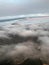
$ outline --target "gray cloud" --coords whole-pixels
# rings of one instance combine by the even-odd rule
[[[19,61],[24,59],[25,61],[27,58],[32,59],[41,59],[42,62],[46,61],[44,62],[48,63],[49,61],[48,62],[49,58],[49,23],[45,23],[35,24],[27,24],[29,25],[18,23],[11,23],[8,25],[2,26],[0,30],[0,50],[1,54],[0,57],[1,57],[0,59],[4,58],[2,59],[6,59],[5,58],[9,60],[10,57],[10,61],[12,57],[14,61],[15,59],[17,62],[16,57],[19,59]],[[20,59],[18,58],[21,58],[22,55],[22,59]],[[4,54],[3,57],[1,55]],[[1,60],[0,62],[1,64]]]

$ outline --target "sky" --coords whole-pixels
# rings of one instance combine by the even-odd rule
[[[49,13],[49,0],[0,0],[0,16],[11,16],[18,15],[31,14],[44,13]]]

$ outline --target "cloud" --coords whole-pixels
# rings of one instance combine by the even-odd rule
[[[2,59],[2,58],[7,60],[8,58],[8,61],[10,57],[10,61],[12,57],[14,61],[15,60],[18,61],[16,59],[20,60],[19,61],[24,59],[25,61],[27,58],[32,59],[41,59],[41,61],[44,61],[48,63],[49,61],[48,62],[49,58],[49,25],[48,21],[47,23],[33,24],[27,24],[29,25],[18,23],[11,23],[8,25],[2,26],[1,28],[3,29],[0,29],[0,45],[1,45],[0,49],[2,49],[0,51],[3,55],[4,53],[3,58],[0,54],[1,58],[0,59]],[[21,57],[22,55],[22,59]]]

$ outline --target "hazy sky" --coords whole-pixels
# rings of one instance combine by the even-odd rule
[[[38,13],[49,13],[49,0],[0,0],[0,16],[4,16],[17,15],[26,14],[30,14],[33,13],[31,14]]]

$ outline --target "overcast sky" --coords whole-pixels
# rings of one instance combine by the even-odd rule
[[[0,16],[10,16],[15,15],[28,14],[41,13],[49,13],[49,0],[0,0]]]

